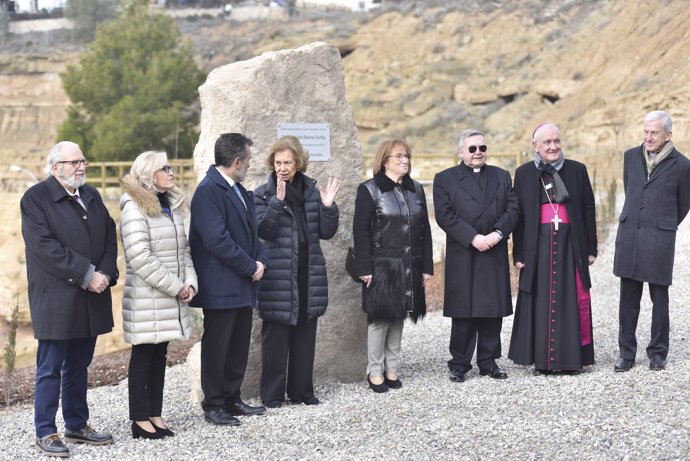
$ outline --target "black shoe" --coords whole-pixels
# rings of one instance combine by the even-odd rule
[[[665,369],[665,362],[662,358],[658,356],[654,356],[650,361],[649,366],[650,370],[655,371],[660,371]]]
[[[279,400],[273,400],[275,401],[263,402],[262,402],[265,407],[268,408],[274,409],[281,408],[283,402]]]
[[[370,389],[374,391],[376,393],[383,393],[388,392],[389,388],[384,379],[384,383],[379,384],[375,384],[371,382],[370,377],[371,376],[367,375],[367,379]]]
[[[152,420],[151,423],[155,429],[157,433],[161,433],[164,436],[171,437],[175,436],[175,433],[168,428],[164,428],[157,426]]]
[[[104,445],[113,443],[113,439],[112,435],[103,433],[97,433],[89,424],[82,429],[77,431],[65,429],[64,434],[64,438],[65,442],[82,443],[93,445]]]
[[[542,376],[546,376],[554,374],[554,371],[552,370],[541,369],[535,368],[533,371],[533,375],[537,376],[542,375]]]
[[[496,366],[496,367],[489,369],[481,369],[480,371],[480,375],[483,376],[488,376],[494,379],[507,379],[508,377],[507,373],[504,372],[500,367]]]
[[[399,389],[402,387],[402,383],[400,379],[396,378],[395,380],[391,380],[386,377],[384,377],[384,381],[387,386],[391,389]]]
[[[304,404],[310,406],[315,405],[319,405],[320,403],[319,399],[317,397],[313,396],[308,398],[303,401]]]
[[[621,356],[617,361],[614,367],[614,371],[617,372],[626,372],[630,370],[635,364],[635,360],[633,359],[625,359]]]
[[[208,422],[217,425],[237,426],[240,425],[240,421],[222,408],[217,408],[212,410],[204,412],[204,419]]]
[[[238,401],[226,406],[224,410],[228,413],[234,416],[243,416],[262,415],[266,413],[266,408],[263,406],[251,406],[241,401]]]
[[[36,446],[42,453],[48,456],[61,457],[69,457],[70,453],[68,448],[64,444],[57,433],[53,433],[42,437],[36,437]]]
[[[450,381],[460,383],[465,381],[466,380],[466,376],[465,372],[455,369],[457,370],[450,370],[449,377]]]
[[[164,434],[158,431],[158,429],[154,424],[154,432],[150,432],[146,430],[137,424],[136,421],[133,421],[131,426],[132,436],[135,439],[141,438],[146,439],[160,439],[164,437]]]

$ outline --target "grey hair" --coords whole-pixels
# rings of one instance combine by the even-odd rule
[[[157,190],[154,183],[154,176],[157,171],[163,168],[167,163],[167,154],[162,151],[147,151],[137,156],[130,169],[130,175],[145,188],[152,192],[156,192]]]
[[[664,130],[668,133],[672,133],[672,121],[670,115],[664,111],[660,111],[652,111],[646,114],[644,118],[645,123],[651,122],[657,120],[663,120]]]
[[[62,160],[62,150],[67,147],[71,147],[81,151],[80,146],[74,142],[68,141],[61,141],[54,145],[50,150],[48,154],[44,171],[48,177],[52,175],[52,165]]]
[[[465,139],[470,137],[479,135],[485,138],[487,138],[486,137],[483,132],[480,131],[476,129],[467,129],[462,132],[462,133],[460,137],[458,147],[462,149],[465,145]]]
[[[539,140],[539,136],[543,128],[547,127],[551,127],[558,131],[560,137],[560,131],[559,127],[555,124],[551,122],[547,122],[542,124],[537,127],[533,133],[533,142],[538,142]]]

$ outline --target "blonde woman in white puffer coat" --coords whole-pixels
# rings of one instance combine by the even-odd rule
[[[184,228],[183,213],[185,198],[181,190],[175,187],[173,169],[168,165],[165,152],[143,152],[136,158],[128,175],[120,179],[124,192],[120,204],[121,211],[120,230],[126,261],[126,274],[122,305],[123,328],[125,341],[133,345],[129,366],[129,409],[133,438],[155,439],[174,435],[161,417],[168,341],[189,338],[191,330],[188,304],[196,293],[198,285]]]

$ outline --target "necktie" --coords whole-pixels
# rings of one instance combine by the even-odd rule
[[[247,207],[243,196],[237,185],[236,185],[232,187],[237,195],[240,199],[245,208],[246,211]]]
[[[86,209],[85,205],[83,202],[80,197],[80,195],[75,193],[76,194],[71,195],[70,199],[74,201],[80,205],[85,211]]]

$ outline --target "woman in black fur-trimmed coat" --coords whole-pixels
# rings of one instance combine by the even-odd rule
[[[402,384],[398,377],[398,367],[404,318],[408,316],[415,322],[426,314],[426,307],[424,285],[433,273],[431,234],[424,191],[421,184],[410,178],[411,164],[411,152],[408,144],[402,139],[393,139],[382,142],[374,159],[374,178],[361,184],[357,190],[353,227],[357,274],[363,283],[363,309],[368,315],[368,354],[367,377],[370,388],[376,392],[386,392],[389,388],[398,389]]]

